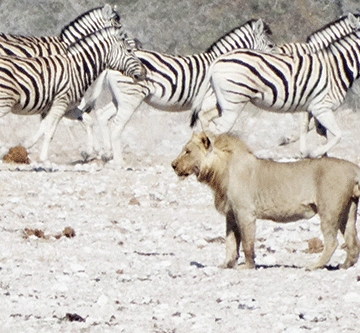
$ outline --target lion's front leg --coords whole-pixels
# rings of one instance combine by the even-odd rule
[[[226,257],[224,263],[221,267],[226,268],[232,268],[236,265],[239,254],[239,250],[241,238],[240,231],[236,222],[234,214],[231,209],[226,215],[226,239],[225,243],[226,249]]]
[[[255,238],[255,226],[256,218],[250,214],[241,214],[237,211],[237,219],[240,231],[242,244],[243,249],[245,257],[245,264],[238,267],[241,269],[250,269],[255,268],[255,252],[254,248]]]

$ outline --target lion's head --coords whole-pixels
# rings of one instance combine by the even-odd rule
[[[171,164],[176,174],[180,177],[186,177],[192,174],[199,175],[201,169],[201,165],[211,148],[211,142],[208,136],[203,132],[202,133],[196,134],[194,133],[177,158]]]

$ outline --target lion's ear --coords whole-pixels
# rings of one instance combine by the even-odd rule
[[[209,138],[205,135],[201,138],[202,145],[203,144],[205,149],[207,150],[210,149],[211,146],[211,142]]]

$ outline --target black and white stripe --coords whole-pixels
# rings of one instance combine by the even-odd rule
[[[110,26],[121,28],[120,17],[116,11],[108,4],[104,6],[92,9],[82,14],[63,28],[58,36],[45,36],[41,37],[12,35],[8,34],[0,34],[0,55],[9,56],[27,57],[46,56],[65,53],[68,47],[77,40],[82,38],[94,32]],[[72,105],[70,110],[64,116],[73,119],[82,118],[86,127],[89,139],[91,136],[91,128],[93,121],[91,117],[86,114],[82,115],[81,113],[72,111],[76,105]],[[37,138],[41,137],[44,131],[44,124],[41,123],[37,133],[35,133],[33,138],[28,139],[29,142],[35,142]],[[87,152],[91,154],[91,145]],[[46,114],[41,115],[42,119]]]
[[[355,31],[329,45],[328,47],[315,53],[289,56],[285,55],[267,54],[259,51],[243,50],[234,51],[220,57],[210,68],[207,80],[211,83],[216,95],[219,110],[224,116],[215,120],[220,131],[228,131],[233,125],[239,111],[249,102],[261,108],[277,112],[292,112],[305,110],[310,113],[327,129],[335,136],[325,145],[316,149],[310,156],[319,156],[324,154],[339,142],[341,135],[341,131],[335,120],[333,112],[343,101],[348,90],[359,76],[360,64],[360,31]],[[201,107],[201,94],[203,97],[207,89],[203,89],[195,106]]]
[[[309,35],[306,43],[289,43],[274,47],[275,48],[271,51],[275,53],[293,55],[291,54],[302,55],[316,52],[327,47],[335,41],[360,28],[360,15],[349,13],[349,14],[341,18],[326,25],[325,26]],[[309,125],[312,115],[308,112],[301,112],[299,121],[300,127],[300,135],[296,136],[291,139],[286,139],[285,142],[293,142],[299,139],[300,141],[300,154],[305,157],[308,152],[306,145],[306,135],[309,130]],[[317,133],[326,137],[327,137],[327,130],[315,119],[314,121]]]
[[[359,22],[360,14],[349,13],[348,15],[344,16],[339,19],[335,21],[331,22],[308,36],[306,43],[314,46],[318,50],[322,49],[326,47],[340,38],[344,37],[348,34],[353,32],[353,30],[359,29]]]
[[[46,56],[57,54],[64,53],[69,46],[78,40],[96,31],[110,26],[121,27],[119,14],[108,4],[104,6],[92,9],[84,13],[63,28],[59,36],[47,36],[41,37],[13,35],[0,33],[0,55],[25,57]]]
[[[220,55],[234,49],[241,48],[269,50],[272,46],[269,36],[270,31],[267,25],[261,20],[252,20],[231,31],[217,41],[204,53],[186,56],[174,56],[152,51],[136,50],[135,54],[145,66],[147,74],[146,80],[135,84],[117,72],[109,71],[108,80],[115,102],[115,106],[111,105],[105,106],[106,111],[111,108],[113,117],[112,148],[115,161],[122,162],[120,137],[126,124],[143,101],[161,110],[174,111],[181,111],[191,109],[194,101],[205,78],[211,63]],[[94,93],[92,100],[83,100],[79,107],[84,111],[90,107],[100,91]],[[215,108],[215,99],[211,99],[211,107]],[[111,151],[109,139],[106,149]]]
[[[143,74],[143,67],[121,35],[121,29],[110,27],[96,32],[71,45],[65,54],[61,54],[44,57],[25,58],[5,57],[0,57],[0,117],[10,112],[22,115],[41,114],[47,114],[43,124],[45,137],[40,159],[45,161],[48,156],[48,147],[58,122],[72,103],[78,102],[86,90],[102,71],[108,68],[121,71],[126,75],[136,77],[139,73]]]
[[[277,46],[273,48],[272,52],[275,53],[286,54],[290,55],[295,54],[300,55],[317,52],[318,51],[325,48],[335,41],[360,28],[360,14],[355,14],[349,13],[348,15],[344,16],[339,19],[335,21],[331,22],[320,29],[314,32],[308,36],[306,43],[288,43]]]

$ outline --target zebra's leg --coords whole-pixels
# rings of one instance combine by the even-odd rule
[[[219,117],[212,120],[212,121],[215,125],[215,130],[210,124],[210,129],[214,132],[223,133],[231,131],[231,130],[235,124],[236,121],[242,111],[245,107],[247,103],[247,102],[243,103],[238,104],[236,109],[222,109],[222,115]]]
[[[323,156],[341,140],[342,134],[341,130],[336,121],[333,111],[331,109],[327,109],[321,112],[317,111],[312,112],[313,116],[330,132],[333,136],[326,144],[316,149],[314,152],[310,153],[310,157],[316,157]]]
[[[217,107],[219,111],[219,118],[214,119],[213,122],[216,126],[217,132],[223,133],[225,132],[229,132],[235,124],[236,120],[244,108],[246,104],[250,101],[252,97],[256,97],[256,95],[250,96],[246,91],[242,91],[243,88],[239,85],[237,85],[230,81],[231,73],[227,76],[228,73],[223,73],[220,68],[212,74],[211,80],[211,84],[215,93],[217,101]],[[240,80],[242,77],[233,79]]]
[[[49,146],[52,139],[55,133],[55,131],[60,120],[66,112],[67,105],[63,102],[57,102],[59,103],[54,102],[48,114],[44,119],[45,128],[44,129],[44,139],[43,144],[40,155],[40,162],[44,162],[48,160],[48,156]]]
[[[104,153],[102,155],[102,159],[107,160],[113,159],[112,150],[111,135],[109,126],[109,122],[115,115],[117,111],[116,107],[115,107],[114,103],[111,102],[104,107],[95,111],[96,118],[97,118],[100,130],[102,136],[104,149]]]
[[[96,101],[99,97],[103,91],[104,84],[108,81],[107,80],[108,70],[104,70],[97,78],[94,82],[86,91],[80,103],[77,108],[81,110],[81,112],[90,112],[93,108],[95,104]]]
[[[77,148],[75,135],[74,134],[73,125],[74,125],[73,121],[75,121],[64,117],[63,120],[62,120],[67,132],[73,147],[75,149]]]
[[[124,163],[122,154],[121,139],[122,132],[134,113],[138,108],[149,93],[149,89],[143,85],[136,83],[128,77],[121,75],[111,76],[112,72],[109,72],[108,79],[109,87],[113,97],[113,101],[117,108],[117,112],[113,119],[111,135],[112,150],[115,164],[119,164],[120,165]]]
[[[211,121],[214,119],[219,117],[219,111],[216,104],[216,97],[212,88],[210,88],[205,95],[202,104],[200,112],[198,114],[198,120],[199,120],[196,125],[195,130],[200,130],[205,131],[209,129]]]
[[[24,143],[24,147],[27,149],[28,149],[34,146],[40,139],[44,134],[46,126],[45,118],[43,119],[41,119],[39,127],[36,133],[31,137],[27,139]]]
[[[211,121],[214,119],[219,117],[219,113],[216,107],[213,108],[209,110],[201,110],[198,115],[198,118],[199,120],[194,128],[195,131],[205,131],[209,129]]]
[[[12,111],[12,106],[7,103],[6,105],[1,105],[0,103],[0,118],[4,116]],[[3,157],[8,151],[10,147],[4,142],[1,141],[0,144],[0,157]]]
[[[84,112],[82,118],[83,116],[83,124],[84,124],[87,135],[87,150],[81,154],[88,158],[90,157],[100,150],[100,147],[98,142],[95,137],[94,130],[93,126],[94,124],[93,118],[86,112]]]
[[[300,149],[300,153],[301,157],[305,157],[309,155],[309,152],[307,148],[306,141],[306,137],[309,129],[310,113],[308,112],[300,112],[299,126],[300,132],[299,141]]]

